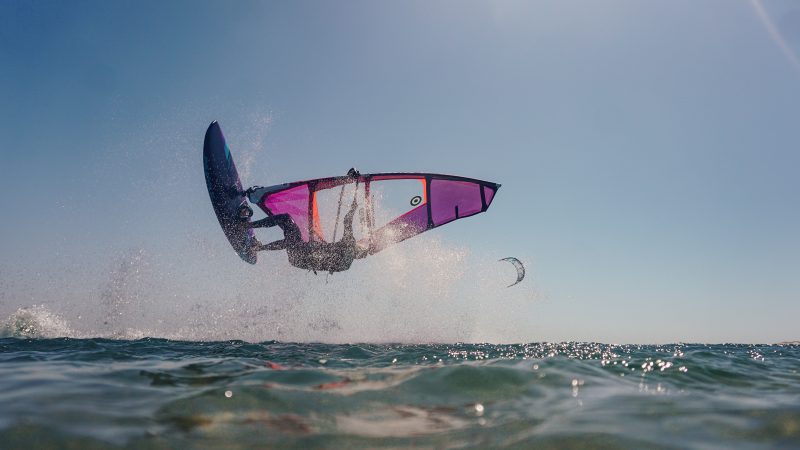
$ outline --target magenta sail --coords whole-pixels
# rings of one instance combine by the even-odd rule
[[[309,241],[309,218],[308,214],[309,208],[309,184],[302,184],[298,186],[274,193],[266,197],[260,205],[264,210],[276,215],[279,214],[288,214],[294,221],[300,230],[303,241]]]
[[[343,210],[348,210],[351,204],[357,205],[357,245],[371,253],[376,253],[388,246],[450,222],[484,212],[489,208],[500,185],[492,182],[456,176],[425,173],[380,173],[376,174],[364,174],[357,177],[335,177],[300,181],[262,189],[257,198],[257,204],[268,216],[287,214],[299,228],[302,240],[306,242],[313,241],[333,242],[337,240],[337,234],[342,228]]]
[[[449,222],[463,217],[467,217],[481,212],[483,208],[483,202],[481,196],[481,187],[478,183],[460,181],[440,180],[434,179],[431,183],[431,192],[432,218],[434,226],[439,226]]]

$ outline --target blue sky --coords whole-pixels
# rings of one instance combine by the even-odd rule
[[[614,2],[393,2],[11,1],[0,4],[0,132],[5,137],[0,168],[0,320],[22,306],[43,304],[89,334],[95,325],[77,317],[101,304],[110,282],[130,252],[146,252],[155,277],[141,281],[147,303],[127,310],[126,315],[157,302],[160,314],[175,315],[182,304],[222,305],[232,296],[250,297],[264,287],[240,284],[247,278],[287,277],[300,284],[319,281],[282,269],[286,262],[272,254],[256,268],[244,267],[227,248],[208,204],[200,162],[203,132],[210,121],[220,120],[246,184],[267,184],[342,173],[354,165],[365,171],[426,171],[452,173],[504,184],[490,212],[419,237],[408,248],[424,249],[427,242],[468,255],[442,272],[458,289],[469,290],[475,272],[490,273],[497,258],[514,255],[527,262],[530,276],[517,292],[497,289],[463,301],[473,330],[452,337],[483,340],[585,340],[609,342],[768,342],[797,339],[800,246],[798,209],[800,118],[800,8],[792,1]],[[335,280],[367,291],[384,289],[356,270]],[[324,286],[310,294],[285,288],[280,294],[311,306]],[[385,337],[367,330],[330,339],[381,340]],[[390,303],[421,304],[421,299],[395,295]],[[264,305],[277,300],[267,294],[257,300]]]

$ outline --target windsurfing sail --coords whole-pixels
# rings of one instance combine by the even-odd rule
[[[357,219],[354,223],[354,235],[360,248],[374,254],[393,244],[453,221],[475,215],[488,210],[500,185],[492,182],[456,176],[427,173],[377,173],[364,174],[354,177],[334,177],[301,181],[263,188],[254,188],[249,191],[249,200],[260,207],[267,215],[288,214],[298,227],[304,242],[315,241],[334,242],[341,237],[343,211],[347,211],[354,202],[357,206]]]

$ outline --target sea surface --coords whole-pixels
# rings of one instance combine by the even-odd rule
[[[800,345],[611,345],[595,343],[459,344],[415,345],[251,343],[241,341],[193,342],[146,338],[140,340],[0,338],[0,448],[32,448],[526,448],[800,448]]]

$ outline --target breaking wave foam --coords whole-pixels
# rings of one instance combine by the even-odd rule
[[[56,314],[50,311],[43,305],[32,306],[20,308],[6,319],[0,328],[0,337],[41,338],[74,337],[75,333],[70,328],[64,320]]]

